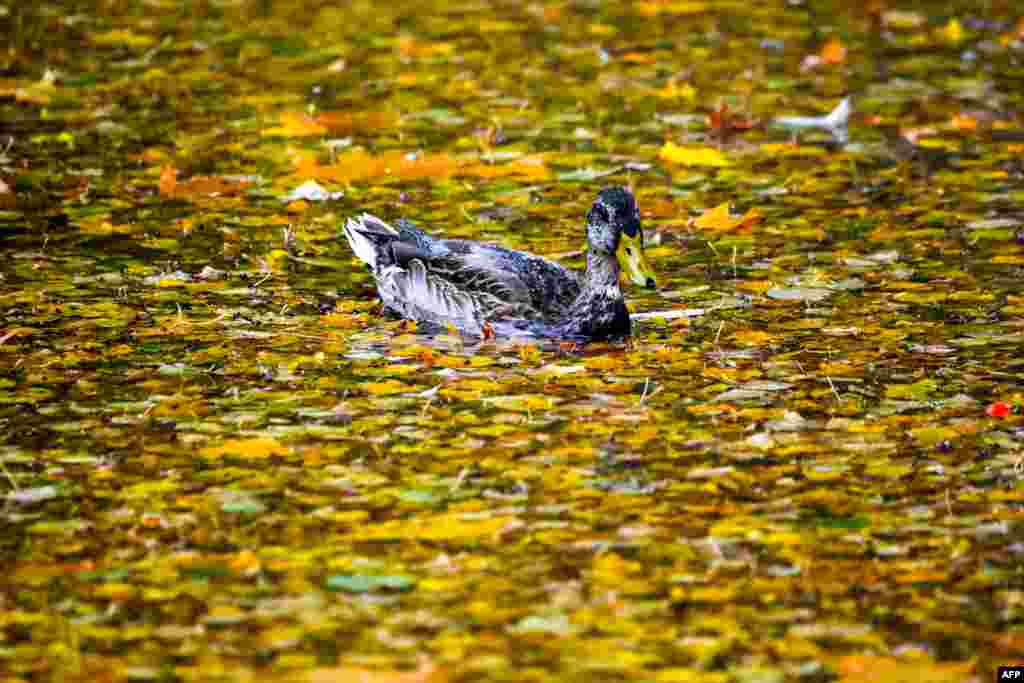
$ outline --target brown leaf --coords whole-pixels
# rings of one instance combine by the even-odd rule
[[[729,109],[728,105],[723,102],[719,104],[718,108],[710,113],[707,117],[707,125],[713,131],[723,137],[732,132],[738,132],[748,130],[756,126],[757,122],[750,118],[737,114]]]

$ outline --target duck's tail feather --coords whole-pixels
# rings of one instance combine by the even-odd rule
[[[399,238],[399,232],[386,223],[370,214],[365,213],[357,217],[348,219],[343,228],[345,234],[353,251],[358,258],[368,264],[372,269],[376,270],[378,266],[378,257],[383,247],[394,240]]]

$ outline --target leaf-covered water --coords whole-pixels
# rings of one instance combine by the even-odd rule
[[[0,4],[0,230],[5,258],[0,263],[0,679],[9,680],[579,681],[988,680],[996,667],[1024,657],[1024,293],[1024,118],[1021,89],[1024,21],[1012,2],[844,3],[569,2],[303,2],[112,0]],[[338,237],[340,222],[357,211],[412,219],[438,233],[497,242],[582,266],[583,216],[598,189],[617,183],[635,190],[660,291],[629,291],[635,336],[630,343],[577,347],[417,334],[416,325],[382,317],[370,276]],[[854,108],[847,130],[816,123],[850,94]]]

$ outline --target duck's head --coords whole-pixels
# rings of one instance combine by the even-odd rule
[[[612,187],[601,190],[587,215],[587,232],[589,249],[608,256],[614,255],[627,276],[634,284],[652,289],[656,287],[656,281],[644,255],[644,240],[639,211],[632,193],[621,187]]]

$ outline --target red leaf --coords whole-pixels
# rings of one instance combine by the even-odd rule
[[[1011,407],[1006,403],[1000,401],[989,405],[986,409],[986,414],[991,417],[998,418],[1003,418],[1008,417],[1011,411]]]

